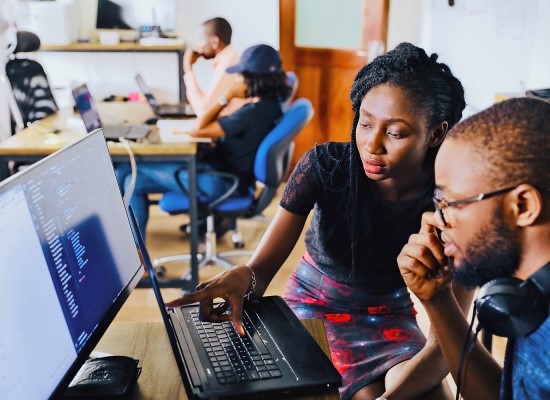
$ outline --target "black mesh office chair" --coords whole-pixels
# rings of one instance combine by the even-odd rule
[[[6,65],[6,75],[10,84],[14,98],[25,126],[41,119],[57,111],[58,107],[56,103],[43,67],[37,61],[26,58],[20,58],[18,53],[26,53],[38,50],[40,46],[40,39],[33,33],[20,30],[17,34],[17,45],[14,51]]]

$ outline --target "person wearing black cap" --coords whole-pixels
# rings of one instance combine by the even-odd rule
[[[197,118],[197,127],[190,132],[191,136],[211,138],[217,140],[214,150],[204,155],[197,165],[197,192],[200,197],[219,197],[230,188],[231,182],[209,174],[201,174],[200,171],[219,170],[237,175],[240,179],[236,195],[245,194],[254,183],[254,163],[256,152],[265,136],[271,131],[282,115],[280,102],[289,96],[291,89],[286,82],[286,77],[279,54],[273,47],[263,44],[247,48],[238,63],[226,69],[229,74],[237,74],[231,87],[220,97],[220,101],[205,114]],[[131,202],[139,226],[144,232],[148,218],[148,194],[180,190],[175,177],[176,172],[183,185],[188,183],[187,169],[178,172],[182,167],[182,163],[156,163],[138,165],[138,174]],[[221,112],[232,98],[243,98],[249,101],[229,116],[218,118]],[[128,185],[131,175],[130,165],[125,164],[117,167],[116,172],[122,190]]]

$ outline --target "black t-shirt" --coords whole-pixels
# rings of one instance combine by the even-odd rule
[[[372,293],[387,293],[405,286],[397,265],[396,259],[411,234],[419,231],[422,213],[433,209],[432,197],[433,191],[433,182],[414,198],[403,201],[389,201],[376,196],[370,189],[370,180],[359,195],[359,204],[356,227],[358,241],[354,276],[351,280],[351,249],[349,227],[349,159],[350,143],[326,143],[309,150],[301,159],[291,175],[282,197],[280,205],[289,212],[306,216],[314,208],[314,213],[308,230],[305,237],[306,249],[321,271],[339,282],[356,285]]]
[[[282,116],[280,104],[276,99],[264,98],[255,103],[248,103],[231,115],[219,119],[218,121],[225,135],[217,144],[215,149],[205,160],[216,168],[239,176],[239,191],[244,192],[255,182],[254,171],[254,164],[256,152],[266,135],[271,131]]]

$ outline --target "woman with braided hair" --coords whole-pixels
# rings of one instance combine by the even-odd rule
[[[448,130],[460,120],[465,104],[462,85],[445,64],[437,62],[437,55],[428,56],[424,50],[408,43],[402,43],[393,50],[375,59],[360,70],[353,84],[350,96],[355,114],[350,142],[317,145],[303,156],[290,177],[276,215],[254,254],[247,264],[222,273],[198,286],[198,291],[168,304],[174,306],[200,301],[202,317],[213,321],[232,320],[238,332],[244,333],[241,322],[243,300],[253,288],[252,296],[261,296],[292,250],[300,235],[310,211],[315,210],[306,236],[306,252],[287,284],[284,297],[299,318],[323,318],[325,325],[333,362],[344,378],[340,393],[343,399],[371,399],[383,396],[392,399],[443,399],[452,397],[448,385],[441,383],[449,371],[432,332],[426,339],[417,325],[413,305],[395,260],[411,234],[418,232],[423,211],[434,209],[431,198],[434,188],[434,161],[436,153]],[[212,305],[212,299],[224,298],[231,308],[231,315],[221,314]],[[471,300],[471,294],[456,288],[457,299],[466,312]]]

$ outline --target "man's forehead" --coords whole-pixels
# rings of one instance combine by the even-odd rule
[[[476,151],[474,145],[461,140],[456,140],[451,138],[444,141],[438,153],[435,164],[435,175],[436,185],[440,188],[459,193],[464,192],[468,192],[482,188],[486,183],[485,164],[482,155],[479,151]]]

